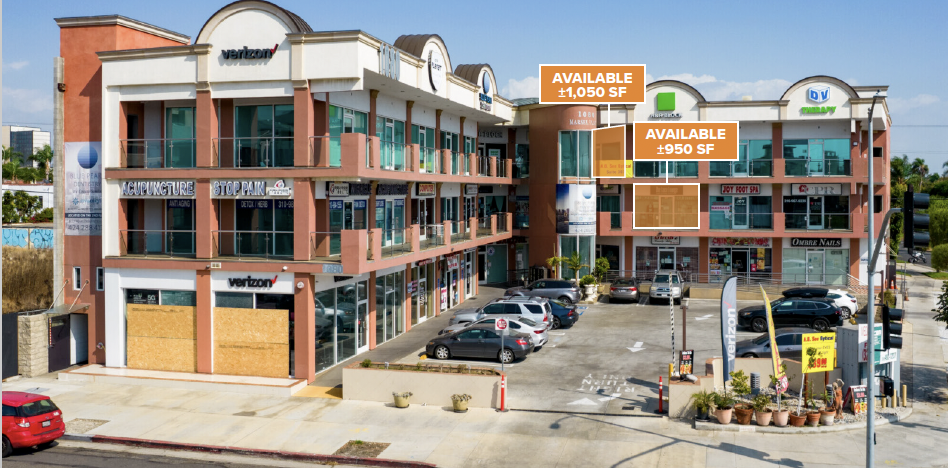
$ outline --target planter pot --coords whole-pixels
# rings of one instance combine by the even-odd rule
[[[591,297],[597,294],[597,285],[585,285],[584,288],[585,294],[587,297]]]
[[[773,412],[769,410],[764,411],[756,411],[755,416],[756,422],[758,426],[768,426],[772,420],[773,416]]]
[[[820,418],[819,418],[821,425],[826,426],[830,426],[834,424],[835,414],[836,416],[836,411],[832,408],[823,408],[820,412]]]
[[[805,424],[806,420],[806,415],[799,415],[792,413],[789,414],[789,419],[793,427],[801,427]]]
[[[709,419],[709,413],[708,408],[706,411],[702,411],[697,409],[697,411],[695,419],[701,421],[708,421]]]
[[[775,426],[782,427],[786,426],[788,424],[789,416],[789,410],[782,410],[780,411],[773,411],[772,415],[773,422]]]
[[[738,404],[735,408],[735,412],[737,421],[740,425],[750,425],[753,414],[753,409],[749,407],[745,406],[738,406]]]
[[[454,411],[458,413],[462,413],[467,412],[468,408],[468,401],[453,401],[453,407]]]
[[[715,410],[715,415],[717,419],[720,424],[729,424],[732,418],[733,408],[730,408],[724,409],[719,409]]]
[[[811,411],[806,414],[806,424],[812,427],[816,427],[818,426],[821,414],[817,411]]]
[[[409,405],[409,398],[407,397],[394,396],[394,401],[395,407],[400,408],[407,408]]]

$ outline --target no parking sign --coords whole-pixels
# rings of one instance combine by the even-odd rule
[[[499,318],[495,320],[495,330],[505,332],[508,328],[508,321],[503,318]]]

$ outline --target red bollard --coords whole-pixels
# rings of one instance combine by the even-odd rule
[[[500,407],[499,412],[506,412],[505,404],[506,390],[506,378],[505,374],[502,374],[500,389]]]
[[[663,385],[662,376],[660,376],[659,379],[659,409],[654,412],[657,414],[666,414],[666,413],[663,409]]]

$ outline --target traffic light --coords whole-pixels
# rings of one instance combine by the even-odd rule
[[[885,304],[880,304],[882,307],[882,323],[883,327],[882,350],[895,349],[902,349],[902,338],[899,336],[902,332],[902,323],[904,312],[902,309],[891,308]]]
[[[916,247],[927,247],[930,241],[929,234],[929,215],[927,212],[929,205],[929,194],[915,193],[909,188],[904,195],[904,201],[902,209],[904,228],[904,247],[912,254]],[[915,214],[915,210],[922,210],[924,214]]]

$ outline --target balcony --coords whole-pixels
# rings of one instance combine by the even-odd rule
[[[634,161],[634,178],[666,178],[669,171],[669,178],[698,178],[698,162],[672,162],[668,165],[666,162],[654,161]]]
[[[126,139],[120,141],[120,167],[125,168],[196,168],[196,139]]]
[[[429,250],[447,245],[445,236],[444,235],[444,225],[440,224],[430,224],[428,225],[420,226],[421,230],[420,243],[420,249],[425,250]],[[455,237],[451,241],[456,242]]]
[[[852,167],[851,160],[847,159],[785,159],[785,177],[847,177],[852,175]]]
[[[213,156],[218,168],[275,168],[294,167],[294,137],[235,137],[233,138],[216,138],[212,139],[214,151]]]
[[[120,255],[131,257],[158,258],[196,258],[195,231],[173,230],[120,230]]]
[[[212,232],[212,255],[216,258],[222,257],[236,259],[293,260],[294,232],[253,231],[230,231],[216,230]]]
[[[726,217],[720,212],[712,212],[709,218],[709,230],[773,230],[773,222],[775,217],[773,213],[748,213],[740,214],[732,212],[730,217]]]
[[[341,232],[310,232],[311,259],[338,259],[342,252],[341,239]]]
[[[785,213],[785,230],[791,231],[830,230],[843,231],[850,231],[852,213],[814,215]],[[866,223],[862,223],[861,228],[863,229]]]
[[[730,178],[747,177],[772,177],[773,173],[773,163],[771,159],[761,159],[757,160],[753,160],[730,162],[715,161],[709,163],[709,177],[726,177]]]

